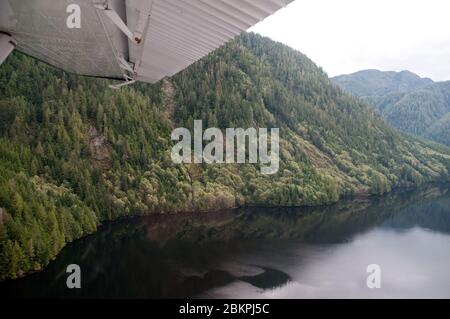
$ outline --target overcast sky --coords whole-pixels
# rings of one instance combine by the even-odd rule
[[[331,76],[350,73],[364,69],[395,70],[393,71],[409,70],[423,77],[429,77],[437,81],[450,80],[450,0],[296,0],[288,6],[250,30],[286,44],[304,53],[321,67]]]

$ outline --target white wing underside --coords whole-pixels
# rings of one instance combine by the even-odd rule
[[[0,31],[10,34],[17,43],[16,49],[66,71],[82,75],[118,79],[126,79],[154,83],[165,77],[172,76],[208,54],[228,41],[288,4],[293,0],[107,0],[0,0]],[[66,11],[68,4],[77,4],[81,9],[81,28],[68,28],[66,23],[69,15]]]

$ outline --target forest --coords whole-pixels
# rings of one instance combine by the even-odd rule
[[[444,146],[398,132],[386,124],[382,118],[363,101],[346,93],[332,83],[325,73],[303,54],[284,45],[251,33],[245,33],[177,75],[153,85],[137,84],[116,91],[108,88],[109,81],[68,74],[16,52],[0,68],[0,280],[13,279],[44,268],[66,244],[93,232],[104,222],[126,217],[157,213],[200,212],[246,206],[309,206],[329,204],[345,197],[383,194],[399,187],[414,187],[428,182],[449,180],[450,150]],[[280,128],[280,169],[273,175],[261,174],[259,164],[174,164],[170,156],[172,147],[171,132],[176,127],[193,128],[194,120],[202,120],[204,127]]]
[[[366,70],[347,75],[338,76],[331,80],[348,92],[362,98],[371,106],[392,126],[404,132],[428,139],[450,146],[450,82],[434,82],[430,79],[422,78],[410,71],[396,72],[384,72],[376,70]]]

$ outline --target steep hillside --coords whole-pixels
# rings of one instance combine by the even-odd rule
[[[265,205],[277,206],[316,205],[334,202],[343,196],[386,193],[394,187],[419,185],[426,182],[449,179],[450,151],[401,134],[387,126],[381,118],[358,99],[350,96],[335,87],[321,70],[302,54],[288,47],[253,34],[245,34],[173,78],[152,86],[141,84],[114,92],[108,88],[108,81],[70,75],[19,54],[12,55],[0,70],[0,279],[15,278],[43,267],[69,242],[94,231],[101,222],[122,217],[160,212],[203,211],[240,206]],[[205,127],[280,127],[281,162],[278,174],[262,175],[257,164],[175,165],[170,158],[172,128],[181,126],[191,128],[196,119],[202,119]]]
[[[443,144],[450,145],[450,131],[445,123],[450,113],[450,82],[434,83],[430,80],[421,78],[407,71],[398,73],[369,70],[333,78],[334,82],[346,91],[362,98],[376,109],[386,120],[389,124],[402,131],[428,138]]]

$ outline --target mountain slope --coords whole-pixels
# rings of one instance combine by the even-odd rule
[[[448,126],[441,124],[450,112],[450,82],[433,83],[430,79],[423,79],[412,73],[406,71],[398,73],[369,70],[333,78],[334,82],[346,91],[362,98],[376,109],[386,120],[389,124],[402,131],[428,138],[443,144],[450,145]]]
[[[448,149],[403,135],[387,126],[381,118],[358,99],[350,96],[335,87],[321,70],[302,54],[288,47],[253,34],[245,34],[174,77],[152,86],[140,84],[117,91],[109,90],[107,81],[70,75],[19,54],[12,55],[0,70],[0,279],[15,278],[43,267],[69,242],[94,231],[101,222],[122,217],[160,212],[203,211],[240,206],[265,205],[277,206],[316,205],[334,202],[344,196],[359,194],[383,194],[395,187],[419,185],[426,182],[449,179],[450,153]],[[177,127],[191,128],[196,119],[203,119],[203,127],[269,127],[280,127],[280,169],[276,175],[261,175],[258,165],[208,165],[204,164],[176,165],[170,159],[172,128]]]
[[[386,72],[375,70],[364,70],[347,75],[341,75],[333,78],[332,80],[349,92],[359,97],[378,96],[383,96],[394,93],[403,93],[408,92],[428,86],[434,83],[432,80],[427,78],[421,78],[417,75],[409,71],[395,72],[390,71]]]

